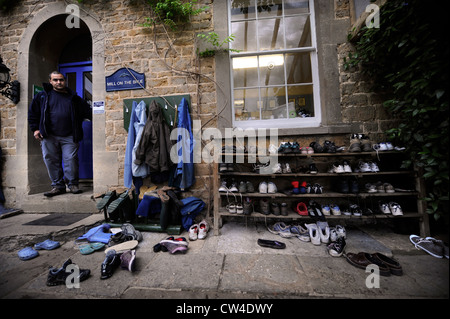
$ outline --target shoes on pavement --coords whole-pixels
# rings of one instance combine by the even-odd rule
[[[131,272],[133,272],[135,271],[136,251],[133,249],[134,250],[130,250],[126,251],[120,255],[121,265],[120,263],[121,268],[127,270]]]
[[[55,268],[51,267],[48,274],[47,279],[46,285],[49,286],[54,286],[59,285],[66,284],[67,277],[71,274],[73,273],[66,270],[68,266],[73,264],[70,258],[68,260],[64,262],[61,268]],[[85,280],[89,277],[90,273],[90,269],[80,269],[79,271],[78,278],[72,278],[78,282],[80,282]]]
[[[209,224],[205,221],[207,220],[202,220],[198,225],[198,239],[202,240],[205,239],[209,230]]]
[[[100,279],[106,279],[110,278],[113,274],[115,270],[120,264],[121,263],[119,254],[117,254],[115,250],[111,248],[106,254],[106,256],[101,266],[101,275]]]
[[[330,255],[334,257],[339,257],[343,255],[345,249],[346,243],[344,238],[342,237],[338,237],[336,241],[333,242],[327,246],[327,249]]]
[[[441,243],[437,240],[431,237],[422,238],[416,235],[410,235],[410,240],[414,245],[417,249],[421,249],[428,253],[429,254],[437,258],[443,258],[445,255],[445,244]],[[448,258],[448,244],[446,249],[447,253],[446,258]]]

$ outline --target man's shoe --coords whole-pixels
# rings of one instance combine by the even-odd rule
[[[110,278],[113,274],[118,265],[121,263],[120,257],[116,252],[116,251],[112,249],[106,253],[106,257],[101,266],[101,279],[105,279]]]
[[[82,190],[76,185],[71,185],[70,184],[69,189],[72,194],[78,194],[82,193]]]
[[[67,266],[71,265],[72,263],[71,259],[68,259],[63,265],[60,269],[55,268],[51,267],[48,274],[46,285],[49,286],[55,286],[57,285],[66,284],[66,280],[69,275],[73,273],[66,270]],[[80,268],[78,277],[74,278],[75,281],[76,279],[79,283],[80,282],[88,278],[90,274],[90,270],[88,269],[81,269]]]
[[[44,196],[49,197],[51,197],[66,193],[66,189],[64,188],[65,189],[53,187],[51,191],[47,192],[44,193]]]

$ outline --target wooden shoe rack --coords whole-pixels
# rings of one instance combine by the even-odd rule
[[[213,175],[214,181],[214,234],[219,236],[223,218],[236,217],[245,219],[252,218],[277,219],[282,220],[290,219],[307,221],[311,217],[298,215],[292,208],[296,202],[303,201],[307,204],[311,199],[320,204],[336,204],[341,208],[353,203],[359,205],[363,210],[369,208],[376,214],[359,216],[349,215],[328,215],[326,219],[347,219],[358,220],[384,218],[398,219],[407,218],[417,218],[419,222],[420,233],[422,237],[429,236],[429,222],[425,203],[421,198],[425,196],[424,184],[419,169],[407,170],[401,168],[402,160],[406,157],[402,151],[376,151],[372,152],[353,152],[319,153],[307,154],[295,153],[268,155],[271,161],[277,161],[282,164],[289,163],[293,173],[262,174],[252,171],[253,163],[258,160],[258,155],[240,154],[221,154],[233,159],[233,171],[219,172],[219,164],[215,162]],[[249,197],[254,204],[263,199],[280,203],[284,202],[288,204],[288,215],[261,214],[256,206],[254,211],[250,215],[231,213],[226,209],[229,199],[235,197],[225,192],[219,192],[221,181],[226,179],[235,181],[238,186],[240,181],[249,181],[254,185],[255,193],[241,193],[243,198]],[[292,186],[291,181],[306,182],[310,184],[319,183],[323,188],[322,194],[285,194]],[[402,206],[403,215],[381,214],[378,210],[379,201],[396,202]],[[392,184],[398,190],[392,193],[382,192],[369,193],[365,190],[366,183],[375,183],[379,182]],[[342,193],[336,185],[344,179],[357,182],[360,190],[356,193]],[[330,173],[329,168],[334,163],[340,163],[345,160],[351,164],[352,173]],[[354,172],[360,161],[375,162],[379,168],[379,172]],[[276,183],[277,192],[272,194],[258,192],[258,184],[263,181]],[[318,171],[315,175],[308,172],[308,166],[313,163],[318,167]],[[241,199],[240,193],[235,193],[237,200]]]

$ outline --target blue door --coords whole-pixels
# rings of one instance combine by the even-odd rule
[[[59,64],[59,70],[66,78],[67,86],[85,100],[92,108],[92,64],[91,60],[86,62],[82,62]],[[93,179],[93,167],[92,144],[92,122],[87,120],[83,122],[83,129],[84,137],[80,144],[78,153],[79,159],[79,179]]]

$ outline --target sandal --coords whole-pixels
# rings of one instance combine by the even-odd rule
[[[117,198],[117,195],[115,190],[111,191],[110,191],[104,194],[103,198],[98,202],[96,206],[98,210],[102,210],[108,206],[111,202]]]

